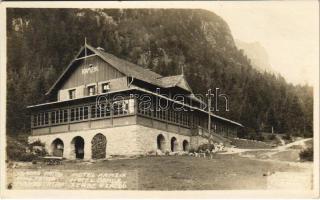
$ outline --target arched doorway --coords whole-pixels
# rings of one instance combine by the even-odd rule
[[[54,140],[51,144],[51,151],[53,156],[62,157],[63,157],[64,145],[63,141],[60,139],[58,138]]]
[[[183,144],[183,151],[188,151],[189,149],[189,142],[186,140],[184,140],[182,146]]]
[[[91,142],[92,146],[91,145],[92,155],[92,159],[101,159],[106,158],[106,146],[107,142],[106,138],[103,134],[99,133],[93,137],[93,138]]]
[[[157,137],[157,149],[162,150],[160,151],[165,151],[165,139],[163,135],[161,134],[160,133]]]
[[[174,137],[172,137],[171,140],[171,151],[173,152],[177,151],[177,145],[178,147],[177,139]]]
[[[72,153],[74,153],[76,159],[83,159],[84,157],[84,139],[82,137],[78,136],[74,138],[73,139],[71,142],[71,148],[73,149]]]

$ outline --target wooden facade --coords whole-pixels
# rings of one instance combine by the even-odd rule
[[[97,56],[91,56],[93,57],[89,57],[85,60],[82,60],[73,72],[66,80],[62,86],[61,89],[67,89],[77,87],[83,85],[85,86],[94,83],[101,82],[126,76]]]

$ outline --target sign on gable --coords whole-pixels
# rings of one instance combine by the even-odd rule
[[[82,74],[85,75],[91,73],[89,74],[96,72],[98,72],[98,67],[96,66],[90,66],[92,67],[82,69]]]

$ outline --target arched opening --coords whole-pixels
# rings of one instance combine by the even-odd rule
[[[171,140],[171,151],[173,152],[177,151],[177,145],[178,147],[177,139],[174,137],[172,137]]]
[[[78,159],[83,159],[84,157],[84,139],[82,137],[78,136],[74,138],[73,139],[71,142],[71,148],[73,149],[72,153],[74,153],[75,158]]]
[[[183,151],[188,151],[189,149],[189,142],[186,140],[184,140],[183,143]]]
[[[99,133],[93,137],[93,138],[91,142],[92,146],[91,145],[92,155],[92,159],[101,159],[106,158],[106,146],[107,142],[106,138],[103,134]]]
[[[157,149],[162,150],[160,151],[165,151],[165,139],[163,135],[161,134],[160,133],[157,137]]]
[[[54,140],[51,144],[51,151],[53,156],[62,157],[63,157],[64,145],[63,141],[60,139],[58,138]]]

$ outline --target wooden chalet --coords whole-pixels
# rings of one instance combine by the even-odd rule
[[[80,50],[47,93],[52,102],[29,106],[31,113],[31,124],[32,134],[29,138],[29,142],[39,140],[45,144],[47,150],[51,155],[64,157],[68,159],[98,159],[113,155],[144,154],[151,151],[186,151],[191,148],[196,148],[210,138],[218,142],[224,141],[229,137],[236,137],[238,129],[244,126],[236,122],[211,113],[211,128],[210,135],[208,135],[208,111],[201,109],[201,104],[206,104],[195,96],[183,75],[164,77],[154,72],[119,58],[106,52],[101,48],[94,48],[86,43]],[[184,97],[183,101],[174,98],[178,93]],[[158,109],[164,107],[168,109]]]

